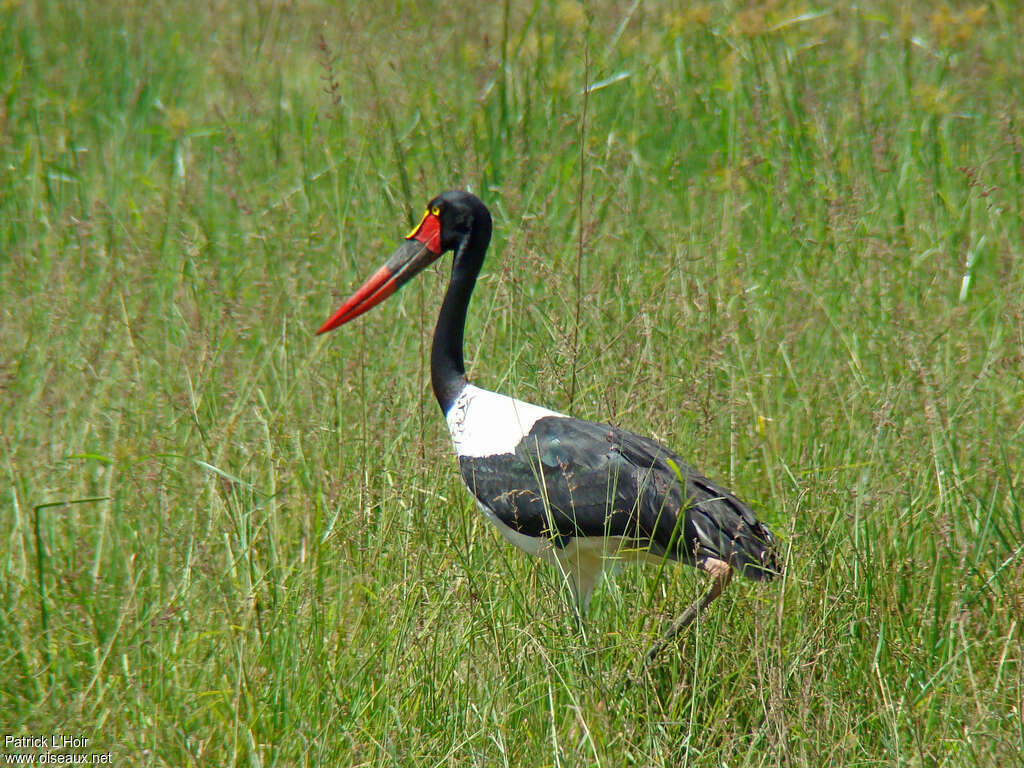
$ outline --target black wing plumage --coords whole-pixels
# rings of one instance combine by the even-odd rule
[[[665,556],[693,564],[708,556],[723,560],[752,579],[768,580],[780,572],[772,534],[757,520],[751,509],[735,496],[703,476],[659,442],[614,427],[566,417],[546,417],[538,420],[513,453],[482,457],[459,457],[463,478],[477,499],[512,529],[529,536],[550,538],[556,546],[564,546],[568,537],[622,537],[656,556]]]

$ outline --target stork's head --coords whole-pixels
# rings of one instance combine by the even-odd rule
[[[362,314],[381,302],[447,251],[456,251],[453,269],[468,268],[478,271],[491,234],[491,217],[485,205],[474,195],[465,191],[453,190],[442,193],[430,201],[418,225],[410,232],[384,265],[373,274],[318,330],[318,334],[337,328]]]

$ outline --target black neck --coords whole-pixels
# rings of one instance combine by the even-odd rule
[[[433,391],[442,410],[446,415],[467,382],[463,352],[464,330],[469,303],[490,237],[490,220],[487,216],[486,226],[477,226],[455,250],[451,277],[442,305],[434,333],[431,352],[431,380]]]
[[[433,391],[443,412],[447,413],[466,383],[463,349],[464,329],[469,301],[475,282],[475,275],[461,279],[453,269],[452,277],[442,305],[434,333],[431,354],[431,380]]]

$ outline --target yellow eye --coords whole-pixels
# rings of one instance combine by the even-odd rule
[[[440,213],[440,207],[435,205],[431,208],[430,213],[435,216],[438,216]]]

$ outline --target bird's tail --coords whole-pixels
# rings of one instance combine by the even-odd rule
[[[753,511],[739,499],[708,481],[705,487],[698,481],[693,483],[708,496],[699,500],[694,499],[686,510],[685,539],[697,564],[709,558],[714,558],[725,562],[748,578],[759,581],[769,581],[782,573],[782,566],[777,550],[774,536],[754,515]]]

